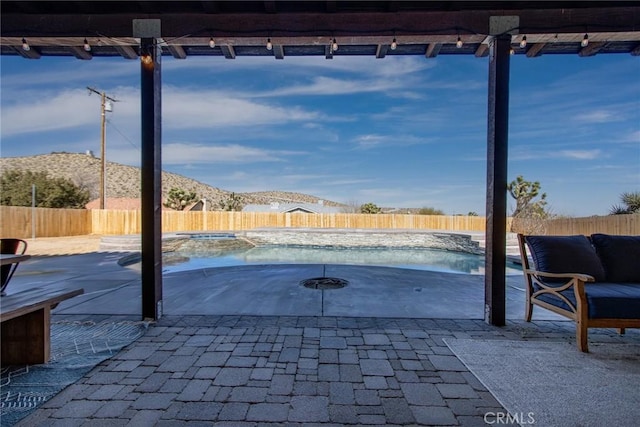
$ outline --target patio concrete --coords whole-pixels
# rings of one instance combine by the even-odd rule
[[[381,267],[322,265],[280,265],[219,268],[167,274],[164,283],[164,318],[151,326],[145,335],[44,404],[36,412],[20,422],[19,426],[84,425],[242,425],[485,425],[485,413],[506,412],[491,394],[451,352],[442,338],[574,341],[574,324],[536,309],[533,324],[521,321],[524,304],[523,277],[509,275],[507,295],[508,321],[506,327],[493,327],[483,322],[483,277]],[[137,270],[118,266],[119,253],[95,253],[63,257],[36,257],[21,265],[10,285],[9,293],[31,286],[84,286],[85,294],[61,304],[54,312],[54,320],[103,321],[140,320],[140,276]],[[301,287],[301,279],[331,275],[351,282],[343,289],[320,291]],[[593,330],[590,334],[590,342],[640,343],[640,334],[635,329],[620,337],[613,330]]]

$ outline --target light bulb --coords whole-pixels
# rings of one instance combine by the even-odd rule
[[[391,50],[395,50],[397,46],[397,42],[395,37],[394,37],[392,42],[390,46]]]
[[[214,39],[212,38],[210,38],[209,43],[209,47],[211,48],[215,48],[216,45]]]
[[[84,50],[88,52],[91,51],[91,47],[86,38],[85,37],[83,44],[83,46]]]
[[[25,51],[29,51],[30,49],[30,47],[25,38],[22,38],[22,49]]]
[[[338,46],[339,47],[337,42],[335,38],[333,38],[332,45],[332,50],[334,51],[338,50]]]
[[[525,34],[522,39],[519,46],[521,47],[519,48],[525,48],[527,44],[527,38]]]
[[[270,38],[267,39],[266,49],[268,50],[272,50],[272,46],[273,48]]]
[[[459,35],[457,39],[456,46],[457,48],[461,48],[463,45],[463,43]]]
[[[588,46],[589,42],[588,38],[588,34],[585,33],[583,40],[581,42],[581,46],[584,47]]]
[[[510,48],[510,55],[514,55],[515,54],[515,50],[512,48]]]

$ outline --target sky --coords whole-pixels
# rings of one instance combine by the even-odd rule
[[[217,57],[162,58],[162,168],[231,192],[293,191],[351,205],[373,202],[380,207],[438,208],[448,215],[486,212],[486,175],[488,59],[465,55],[375,57],[335,55],[331,61],[321,57],[238,57],[233,60]],[[511,56],[508,181],[520,175],[530,181],[539,181],[552,214],[568,216],[606,215],[624,192],[640,191],[640,58],[625,54],[606,54],[582,59],[576,55]],[[28,156],[62,151],[100,154],[100,97],[86,90],[88,85],[118,100],[107,115],[107,160],[133,166],[140,166],[140,62],[133,60],[100,57],[85,62],[72,57],[44,57],[38,60],[0,56],[0,157]],[[516,204],[509,198],[510,213]]]

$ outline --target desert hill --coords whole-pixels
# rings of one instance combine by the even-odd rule
[[[92,199],[99,198],[99,192],[101,164],[100,159],[89,154],[69,153],[53,153],[49,154],[21,157],[0,158],[0,174],[7,170],[26,170],[34,172],[47,172],[50,177],[62,177],[70,180],[77,185],[89,189]],[[107,161],[107,198],[140,198],[141,172],[140,168]],[[201,198],[207,199],[211,206],[215,208],[230,195],[230,191],[217,188],[178,174],[167,172],[162,172],[162,184],[163,197],[172,188],[176,187],[184,190],[193,191]],[[250,204],[268,204],[274,202],[299,203],[317,203],[320,198],[310,195],[299,193],[276,191],[266,191],[250,193],[236,193],[243,205]],[[341,206],[340,202],[324,201],[327,206]]]

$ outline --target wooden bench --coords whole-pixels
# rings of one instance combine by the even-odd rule
[[[48,362],[50,357],[50,324],[51,312],[60,302],[84,293],[84,289],[59,289],[33,288],[28,290],[3,296],[0,301],[1,345],[1,355],[0,364],[5,365],[41,364]]]

